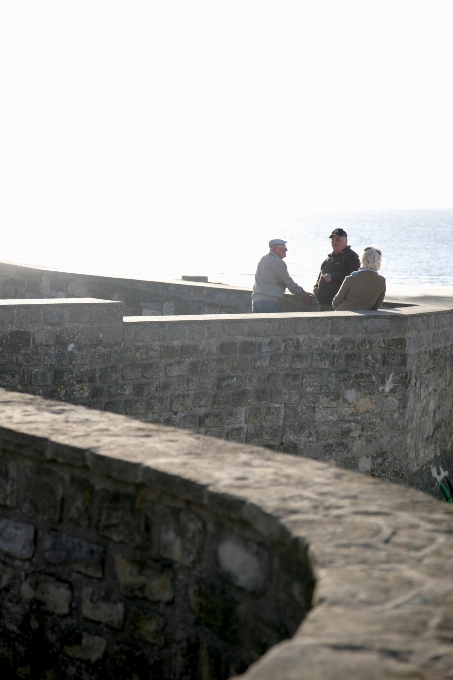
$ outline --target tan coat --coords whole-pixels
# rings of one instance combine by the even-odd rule
[[[337,294],[333,299],[332,304],[336,311],[355,310],[368,310],[380,308],[384,299],[386,290],[386,285],[385,278],[374,271],[367,270],[363,270],[350,275],[345,278],[342,285]]]

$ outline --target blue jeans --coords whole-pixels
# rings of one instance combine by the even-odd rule
[[[253,313],[279,313],[281,309],[281,303],[273,301],[263,300],[252,301],[252,309]]]

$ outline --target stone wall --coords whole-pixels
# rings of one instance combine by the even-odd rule
[[[0,390],[0,668],[3,677],[107,679],[223,680],[244,670],[243,680],[338,680],[447,679],[453,668],[451,598],[451,556],[453,549],[453,519],[451,507],[416,491],[380,482],[304,458],[293,458],[264,449],[217,440],[179,430],[144,424],[119,416]]]
[[[140,280],[62,272],[40,267],[4,262],[0,262],[0,298],[9,299],[72,298],[91,298],[125,302],[125,315],[132,316],[153,316],[251,313],[251,290],[225,285],[183,281],[156,281]],[[287,294],[284,299],[284,312],[312,311],[313,307],[305,306],[300,297]]]
[[[453,390],[451,364],[453,313],[451,309],[419,307],[374,312],[333,314],[229,315],[187,317],[123,317],[123,302],[72,300],[0,301],[0,386],[130,416],[148,422],[172,425],[225,439],[261,445],[296,455],[303,455],[407,484],[437,494],[438,490],[432,467],[451,468]]]

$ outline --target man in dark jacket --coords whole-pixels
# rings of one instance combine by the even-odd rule
[[[333,251],[324,261],[321,266],[321,270],[314,288],[313,293],[318,300],[320,311],[334,311],[332,305],[332,301],[339,290],[346,276],[359,269],[360,265],[359,256],[347,244],[347,234],[341,227],[333,230],[330,236]]]

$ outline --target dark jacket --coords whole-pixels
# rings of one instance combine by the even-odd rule
[[[346,276],[359,269],[360,265],[359,256],[352,250],[350,246],[346,246],[344,250],[337,255],[333,252],[325,259],[321,266],[321,270],[315,285],[318,289],[317,301],[321,304],[330,304],[338,292]],[[332,278],[332,283],[326,283],[322,277],[325,274],[331,274]]]

